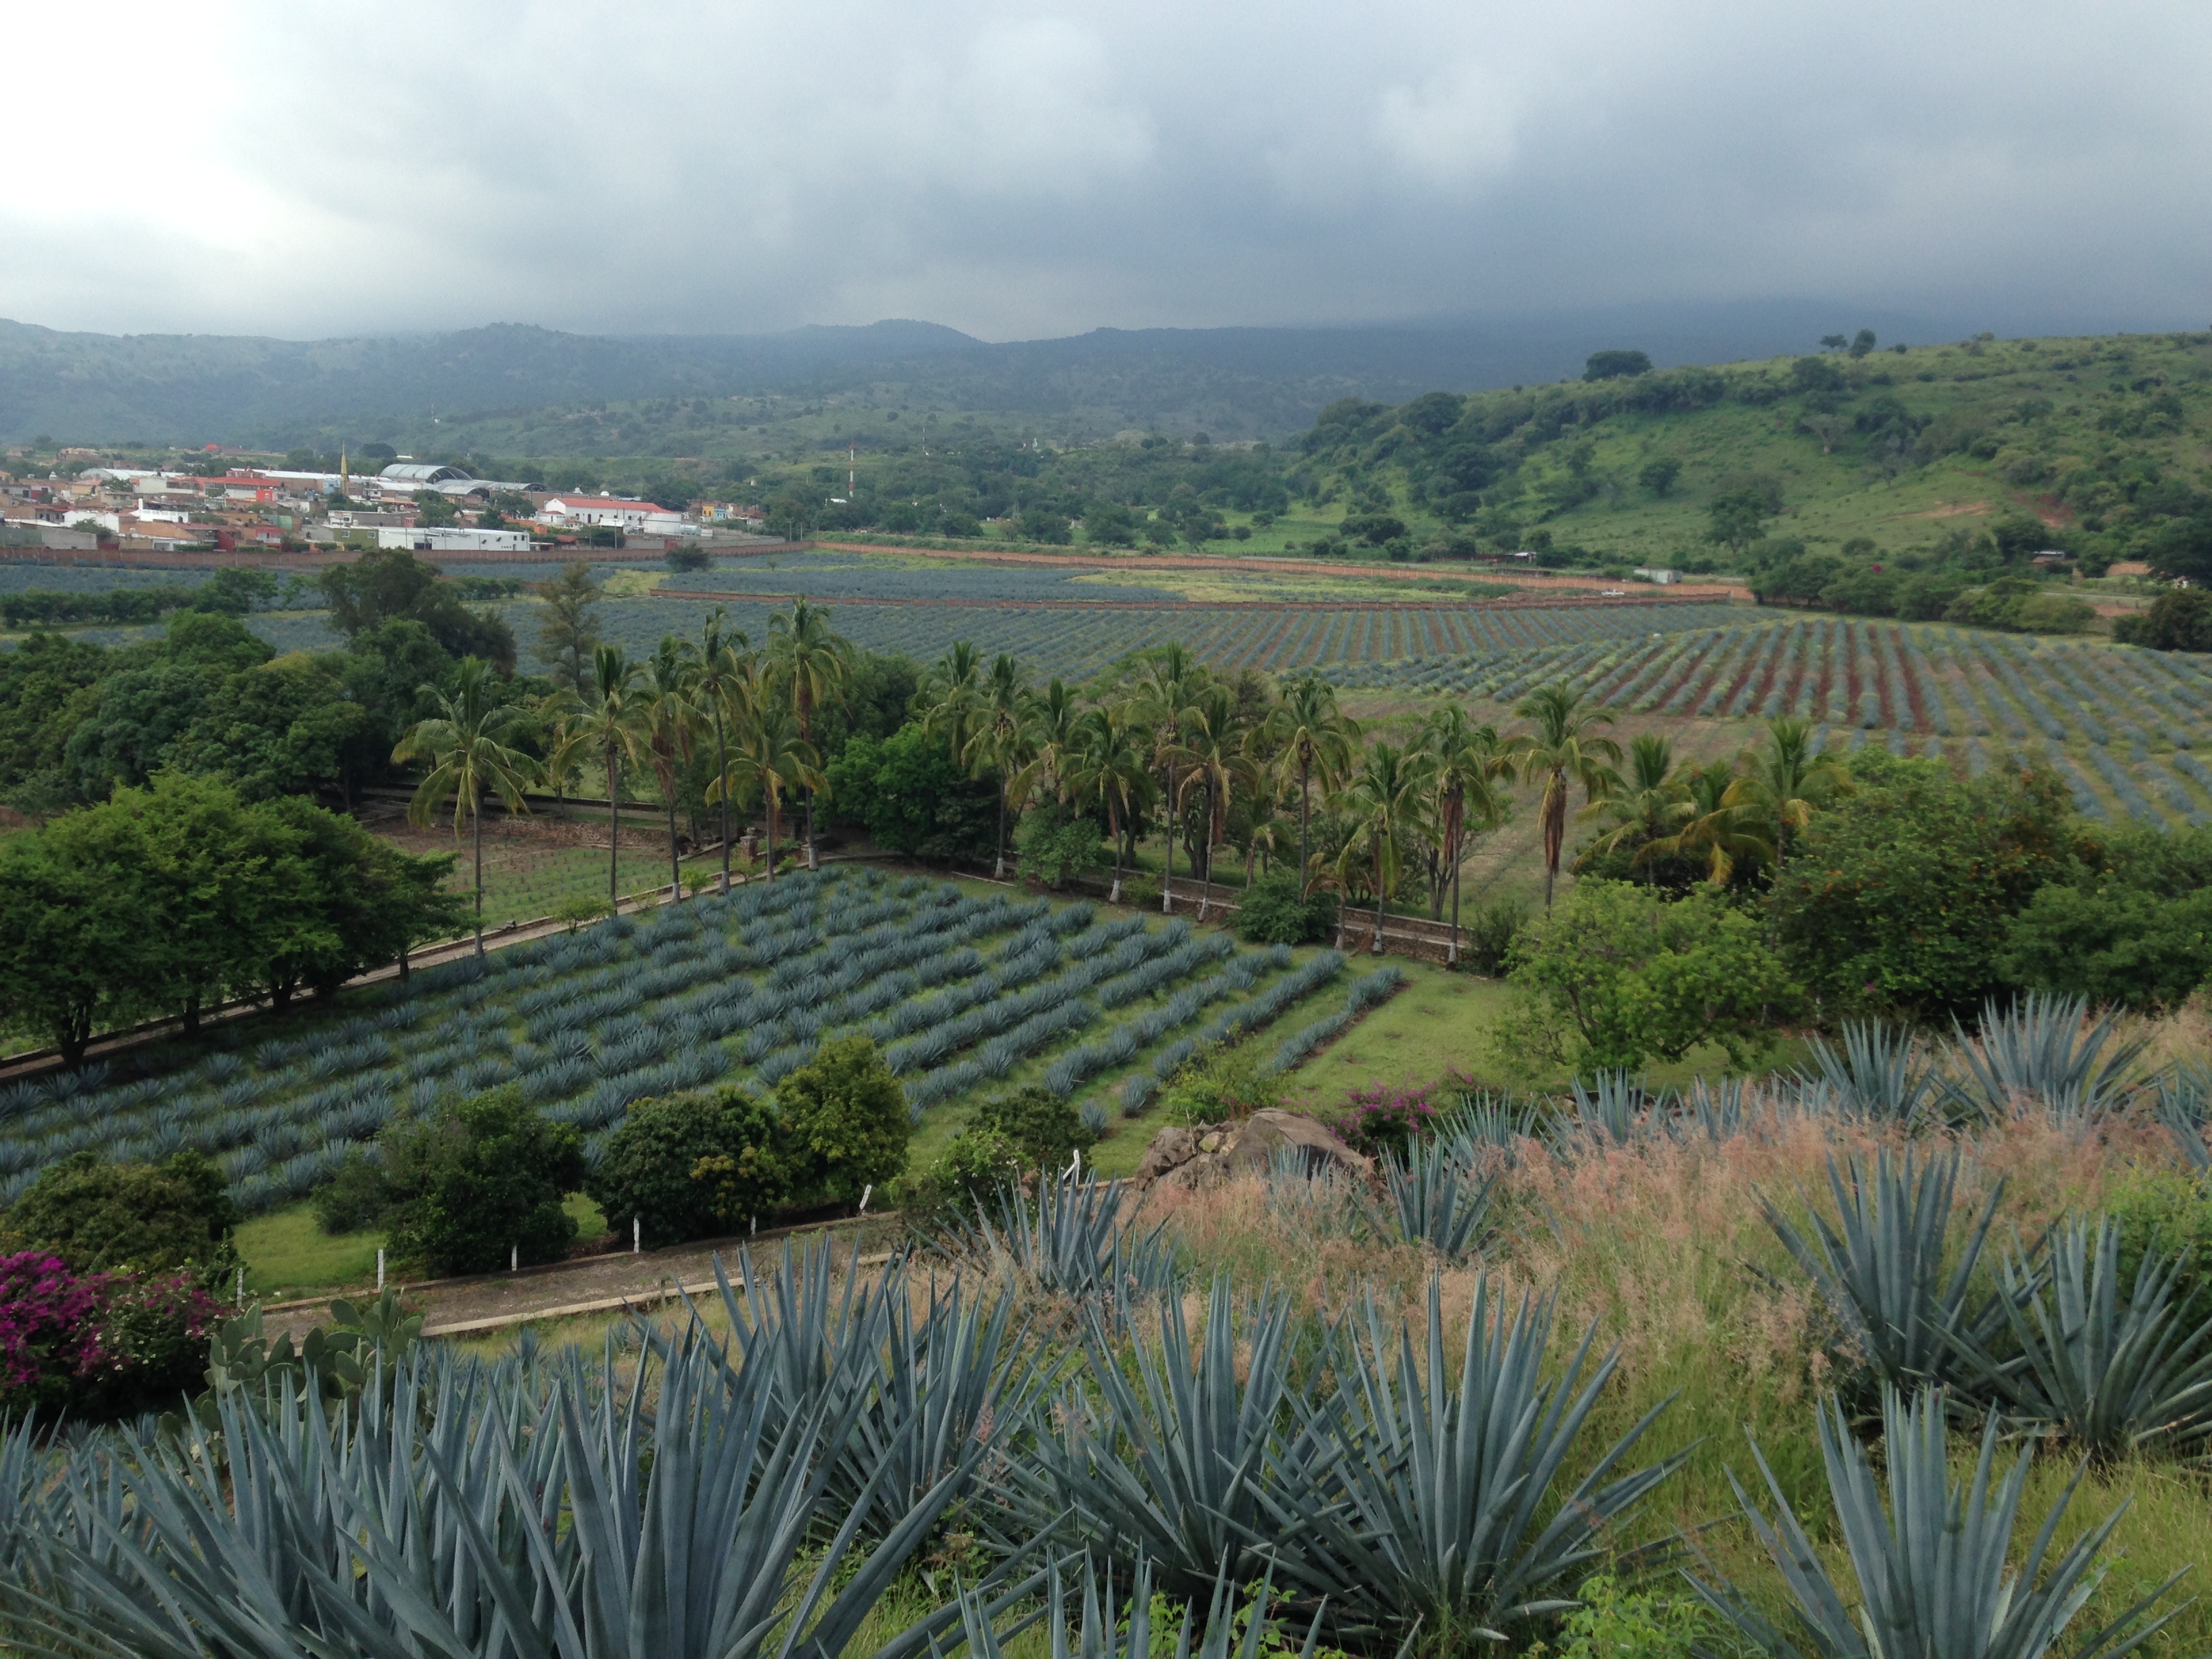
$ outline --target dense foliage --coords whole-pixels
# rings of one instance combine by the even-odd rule
[[[34,1413],[42,1420],[99,1421],[172,1407],[205,1370],[210,1334],[222,1316],[222,1307],[190,1273],[81,1272],[51,1253],[33,1250],[0,1255],[0,1420]]]
[[[239,1217],[221,1169],[202,1153],[188,1148],[156,1164],[107,1162],[97,1151],[82,1151],[43,1170],[30,1188],[0,1213],[0,1250],[49,1250],[78,1273],[114,1270],[149,1275],[182,1271],[217,1289],[227,1287],[237,1260],[231,1236]]]
[[[394,1123],[380,1138],[386,1204],[383,1215],[398,1261],[436,1275],[477,1273],[561,1260],[577,1236],[577,1224],[563,1207],[566,1196],[581,1187],[586,1172],[581,1138],[573,1126],[549,1121],[525,1100],[520,1085],[512,1085],[443,1108],[429,1119]]]
[[[658,1244],[739,1231],[761,1215],[772,1215],[793,1196],[794,1151],[774,1107],[743,1087],[727,1086],[633,1103],[584,1184],[617,1234],[629,1235],[635,1220],[638,1236]]]

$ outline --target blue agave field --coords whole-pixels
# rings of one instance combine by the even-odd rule
[[[878,1041],[903,1085],[914,1118],[1040,1060],[1042,1084],[1065,1097],[1152,1056],[1142,1088],[1123,1085],[1120,1104],[1131,1114],[1201,1044],[1273,1024],[1341,974],[1340,955],[1240,949],[1227,936],[1139,915],[971,894],[950,883],[848,866],[699,899],[415,973],[409,981],[346,994],[340,1012],[308,1028],[252,1016],[212,1033],[196,1057],[170,1065],[129,1061],[0,1090],[0,1202],[13,1199],[50,1163],[88,1147],[117,1159],[159,1158],[192,1147],[220,1160],[240,1206],[253,1212],[302,1198],[392,1118],[514,1081],[550,1116],[580,1127],[594,1158],[633,1101],[727,1080],[769,1088],[809,1060],[823,1036],[859,1031]]]

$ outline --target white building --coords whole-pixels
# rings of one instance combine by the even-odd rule
[[[380,527],[377,531],[379,549],[431,552],[528,552],[532,547],[532,537],[526,530],[490,530],[457,526],[434,527]]]
[[[550,499],[537,510],[539,522],[564,528],[611,526],[628,533],[672,535],[698,534],[698,526],[688,521],[683,514],[649,501],[579,495]]]
[[[1636,578],[1659,585],[1678,584],[1681,579],[1680,571],[1673,568],[1638,568],[1632,572]]]

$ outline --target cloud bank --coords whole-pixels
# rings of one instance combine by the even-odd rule
[[[586,331],[738,332],[911,315],[1000,340],[1122,326],[1366,321],[1815,293],[1886,307],[1976,308],[2022,325],[2205,325],[2212,301],[2212,100],[2203,97],[2212,15],[2194,0],[1856,2],[1849,6],[1672,0],[1378,0],[1330,4],[1082,0],[1041,8],[952,0],[854,0],[828,9],[749,1],[287,6],[235,0],[191,9],[127,5],[14,21],[13,187],[0,194],[0,313],[70,329],[320,335],[523,320]]]

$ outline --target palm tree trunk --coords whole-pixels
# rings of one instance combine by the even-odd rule
[[[666,790],[667,799],[666,803],[668,843],[672,872],[671,901],[675,902],[681,899],[680,861],[678,858],[674,793],[672,778],[671,786]]]
[[[715,724],[719,781],[721,786],[720,806],[720,894],[726,898],[730,890],[730,846],[726,751],[723,719],[720,706],[718,701],[715,714]]]
[[[471,790],[475,900],[475,954],[480,958],[483,954],[483,888],[482,848],[482,811],[478,792]]]
[[[994,878],[1003,879],[1005,876],[1005,836],[1006,806],[1005,781],[1002,778],[998,790],[996,842]]]
[[[1109,817],[1109,829],[1115,848],[1115,859],[1112,887],[1109,895],[1109,903],[1120,903],[1121,894],[1123,840],[1121,824],[1109,798],[1108,804]]]
[[[1383,862],[1381,846],[1378,842],[1376,856],[1375,878],[1376,894],[1376,919],[1374,933],[1371,944],[1371,954],[1378,955],[1382,953],[1382,933],[1384,915],[1384,884],[1382,877]]]
[[[1301,805],[1299,854],[1299,895],[1301,904],[1307,901],[1308,896],[1309,847],[1308,843],[1310,800],[1310,763],[1302,754],[1300,765]]]
[[[1211,875],[1213,850],[1213,817],[1214,787],[1210,778],[1207,783],[1204,821],[1206,825],[1204,854],[1200,908],[1198,914],[1198,920],[1202,925],[1207,919],[1210,905]]]
[[[610,798],[610,855],[609,890],[611,914],[618,908],[618,798],[619,779],[618,763],[613,744],[609,744],[605,752],[605,766]]]
[[[767,799],[767,819],[766,880],[770,885],[773,882],[775,865],[775,843],[779,817],[778,804],[773,791],[764,790]]]
[[[1175,769],[1171,765],[1164,769],[1168,785],[1164,799],[1164,819],[1165,866],[1162,890],[1162,914],[1171,914],[1172,902],[1173,856],[1175,848]]]
[[[1459,962],[1460,939],[1461,865],[1462,860],[1455,856],[1452,871],[1452,917],[1448,965],[1456,967]]]
[[[1554,787],[1547,790],[1543,801],[1541,829],[1546,869],[1545,906],[1548,916],[1553,908],[1555,881],[1564,841],[1565,795],[1565,777],[1554,774]]]

